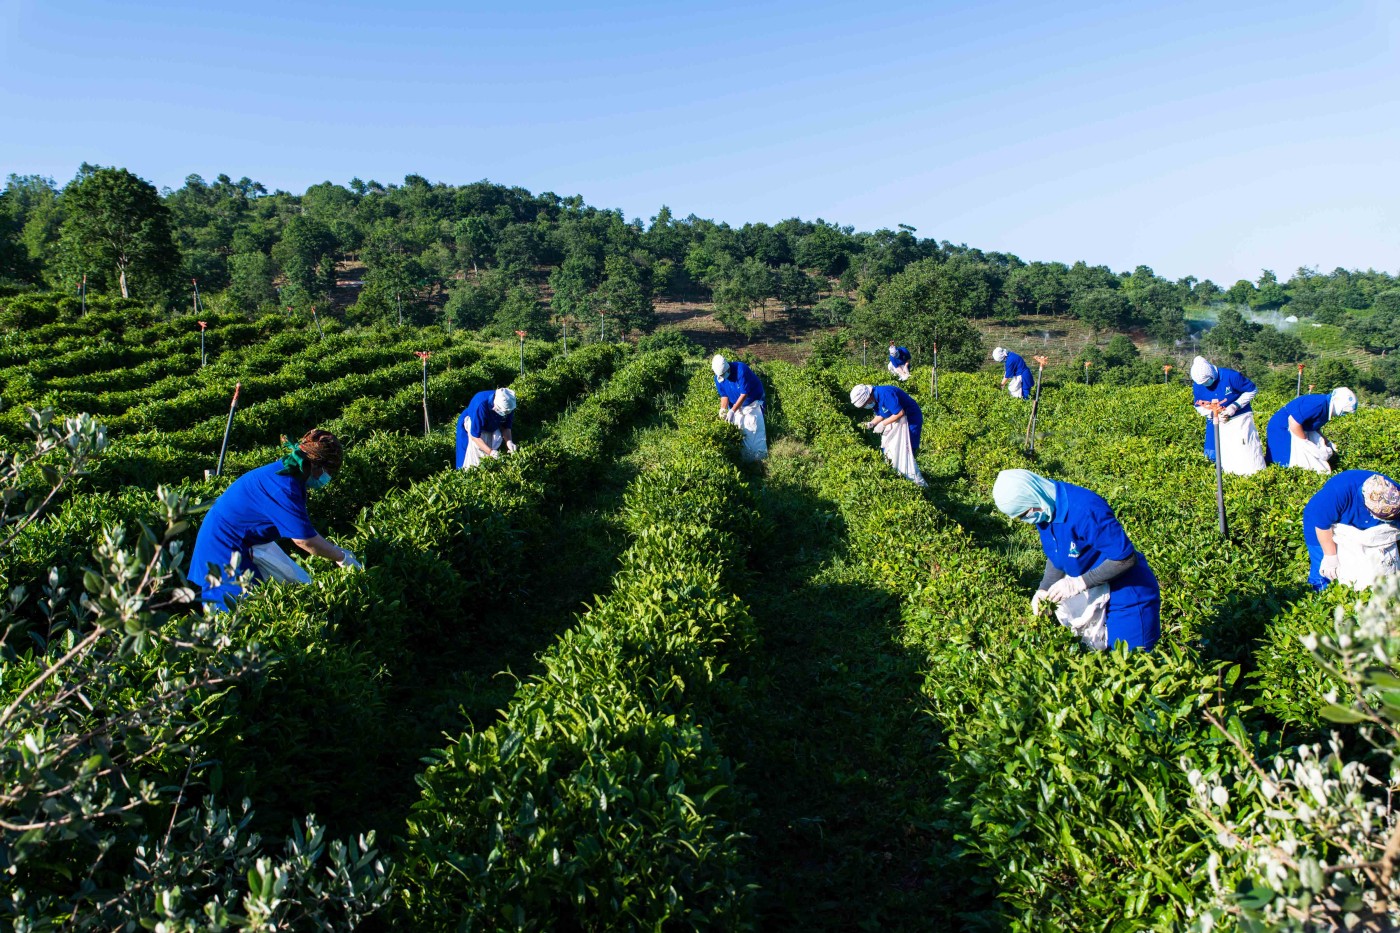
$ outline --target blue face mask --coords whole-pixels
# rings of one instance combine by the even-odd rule
[[[1047,522],[1051,519],[1044,509],[1035,508],[1029,510],[1020,517],[1020,520],[1030,524],[1036,525]]]
[[[324,487],[330,483],[333,477],[329,472],[323,471],[317,476],[307,481],[306,485],[308,489],[319,489]]]

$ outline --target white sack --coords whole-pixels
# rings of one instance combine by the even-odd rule
[[[763,412],[763,405],[760,400],[746,404],[743,408],[730,407],[726,420],[740,428],[744,433],[742,457],[748,461],[756,461],[766,459],[768,451],[766,439],[766,427]]]
[[[1022,392],[1023,376],[1016,376],[1009,380],[1006,387],[1009,394],[1014,398],[1018,399],[1022,398]]]
[[[1290,453],[1289,466],[1301,468],[1328,475],[1331,469],[1330,459],[1320,455],[1314,444],[1324,444],[1330,452],[1334,450],[1330,442],[1325,440],[1317,431],[1308,431],[1306,435],[1306,442],[1290,432]]]
[[[1083,644],[1092,650],[1105,650],[1108,646],[1106,615],[1111,594],[1108,584],[1103,584],[1091,588],[1057,605],[1056,616],[1059,622],[1080,637]]]
[[[899,473],[920,486],[924,486],[925,482],[918,467],[914,454],[907,420],[903,419],[895,422],[886,422],[880,426],[881,448],[888,461]]]
[[[904,364],[897,366],[894,363],[887,360],[887,370],[902,382],[908,381],[910,377],[909,363]]]
[[[1218,428],[1217,456],[1221,458],[1221,467],[1223,472],[1235,475],[1251,475],[1265,469],[1264,451],[1256,429],[1252,411],[1235,415]]]
[[[1380,578],[1400,573],[1400,552],[1397,548],[1400,532],[1394,525],[1384,523],[1362,531],[1351,525],[1337,524],[1331,527],[1337,548],[1338,560],[1338,580],[1358,590],[1369,588]]]
[[[478,465],[484,460],[489,458],[480,449],[471,436],[471,421],[470,417],[464,417],[464,424],[467,430],[468,440],[463,457],[463,462],[459,465],[459,469],[469,469]],[[503,432],[499,430],[483,432],[480,439],[488,445],[492,451],[498,450],[504,442]]]
[[[311,582],[310,574],[286,554],[275,541],[254,546],[250,549],[256,566],[261,575],[265,579],[291,583],[306,584]]]

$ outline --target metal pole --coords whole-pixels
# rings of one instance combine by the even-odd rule
[[[193,301],[194,313],[197,314],[200,312],[200,301],[198,287],[196,278],[192,278],[193,292]]]
[[[1295,390],[1295,399],[1301,395],[1302,382],[1301,381],[1304,368],[1304,364],[1300,361],[1297,365],[1297,382]]]
[[[599,341],[603,343],[604,337],[604,313],[599,311],[600,323],[600,336]]]
[[[1216,499],[1219,531],[1222,538],[1228,539],[1228,530],[1225,510],[1223,488],[1222,448],[1220,436],[1220,428],[1217,419],[1219,415],[1217,411],[1212,417],[1215,445]]]
[[[863,339],[862,342],[862,361],[863,367],[868,368],[867,347],[867,341]]]
[[[1164,378],[1164,385],[1168,384],[1168,375],[1172,367],[1168,364],[1163,366]]]
[[[1089,383],[1090,369],[1091,361],[1086,360],[1084,364],[1084,382],[1087,386]]]
[[[524,345],[526,334],[526,332],[522,331],[516,331],[519,341],[520,365],[520,374],[523,375],[525,370]]]
[[[1048,359],[1044,357],[1034,357],[1038,364],[1038,368],[1034,392],[1032,411],[1030,417],[1026,437],[1027,455],[1034,455],[1034,447],[1035,427],[1038,410],[1038,403],[1041,390],[1041,382],[1043,374],[1043,368]]]
[[[233,419],[242,382],[236,384],[231,403],[215,472],[216,477],[221,474]]]
[[[207,359],[205,349],[205,336],[206,322],[199,320],[200,334],[201,368],[206,365]]]
[[[424,351],[415,351],[415,354],[420,357],[422,364],[422,396],[424,420],[424,427],[425,437],[430,434],[430,421],[428,403],[428,385],[427,362],[432,353]]]
[[[81,309],[84,316],[86,312],[86,274],[83,274],[82,277],[80,289],[81,301]]]
[[[324,336],[322,328],[319,322],[319,317],[316,311],[316,307],[313,305],[311,309],[313,316],[313,321],[315,322],[318,332],[318,339],[323,340]]]
[[[567,331],[567,318],[562,319],[564,352],[567,357],[569,353]]]
[[[939,399],[938,374],[938,346],[935,341],[933,344],[933,359],[931,381],[932,379],[932,391],[936,400]]]

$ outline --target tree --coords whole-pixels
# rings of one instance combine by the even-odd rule
[[[487,218],[480,216],[470,216],[457,221],[454,227],[454,241],[459,255],[470,264],[474,273],[479,271],[478,263],[483,263],[492,256],[495,236],[492,228]]]
[[[793,264],[783,264],[776,272],[776,296],[787,309],[801,310],[814,304],[817,300],[818,290],[817,282],[803,270]]]
[[[1272,271],[1267,269],[1262,272],[1257,284],[1257,290],[1252,301],[1252,306],[1259,309],[1275,309],[1283,306],[1288,300],[1288,296]]]
[[[322,222],[303,214],[298,214],[291,219],[283,230],[281,239],[272,250],[272,256],[285,276],[289,293],[283,296],[285,300],[293,302],[309,302],[325,298],[335,284],[335,261],[336,240],[330,228]]]
[[[597,292],[598,303],[611,314],[624,332],[632,330],[649,330],[655,324],[655,316],[649,287],[644,283],[637,267],[628,257],[614,255],[607,258],[605,266],[605,277]]]
[[[1139,358],[1139,351],[1130,338],[1122,334],[1118,334],[1112,337],[1102,352],[1103,364],[1108,367],[1117,367],[1131,365]]]
[[[940,365],[950,369],[972,371],[982,365],[984,353],[982,339],[962,310],[965,302],[958,277],[936,258],[928,258],[911,264],[879,288],[874,300],[862,303],[851,316],[854,336],[882,344],[889,340],[914,347],[931,347],[936,341],[939,345]]]
[[[275,267],[270,257],[262,251],[235,253],[230,259],[230,282],[228,293],[236,308],[245,312],[252,312],[266,304],[276,301],[278,297],[274,285]]]
[[[1119,328],[1126,322],[1131,308],[1126,297],[1117,290],[1109,288],[1093,288],[1076,295],[1071,306],[1075,316],[1098,332]]]
[[[180,269],[180,255],[173,238],[170,213],[154,186],[124,169],[84,166],[77,178],[65,188],[61,199],[65,217],[62,236],[66,251],[115,270],[122,298],[130,297],[132,279],[138,280],[140,293],[147,298],[167,293]]]
[[[852,243],[848,232],[819,220],[812,232],[798,240],[794,253],[795,263],[802,267],[815,269],[825,276],[839,276],[847,268],[852,250]]]
[[[1254,284],[1248,280],[1240,279],[1224,293],[1225,300],[1237,305],[1249,306],[1254,302],[1256,291]]]
[[[1148,331],[1153,338],[1163,343],[1171,344],[1186,337],[1188,328],[1186,324],[1181,289],[1164,281],[1158,281],[1141,290],[1136,296],[1134,304],[1134,316]]]
[[[1192,288],[1192,298],[1198,305],[1209,305],[1219,300],[1223,292],[1211,279],[1204,279]]]

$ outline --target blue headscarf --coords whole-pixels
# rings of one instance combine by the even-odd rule
[[[993,498],[999,510],[1011,517],[1018,518],[1030,509],[1043,509],[1046,521],[1053,519],[1055,506],[1055,482],[1025,469],[1009,469],[999,472],[993,488]]]

